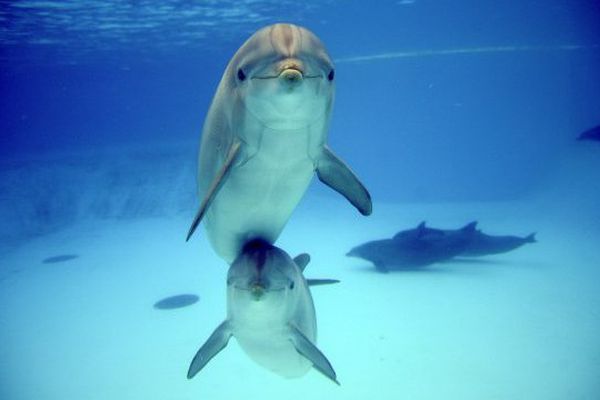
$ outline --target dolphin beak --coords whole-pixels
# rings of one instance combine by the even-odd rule
[[[279,77],[283,82],[291,86],[295,86],[302,82],[303,78],[303,72],[299,69],[294,67],[290,67],[285,69],[280,73]]]
[[[262,297],[265,291],[265,289],[264,285],[260,282],[254,282],[250,287],[250,291],[255,301],[259,301]]]

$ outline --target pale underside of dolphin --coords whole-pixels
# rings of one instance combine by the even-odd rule
[[[309,286],[339,282],[331,279],[306,280],[302,272],[311,258],[306,253],[292,259],[284,251],[263,241],[251,241],[245,245],[241,253],[231,265],[227,279],[227,318],[213,332],[197,352],[190,365],[187,376],[190,380],[217,354],[226,347],[230,338],[235,337],[243,350],[258,364],[284,377],[291,378],[303,376],[312,366],[339,385],[336,374],[327,358],[316,346],[317,327],[315,310]]]
[[[372,205],[369,193],[348,166],[329,149],[326,143],[334,97],[334,71],[332,61],[319,39],[310,31],[294,25],[277,24],[263,28],[250,37],[236,53],[226,68],[204,123],[198,162],[198,185],[201,204],[187,235],[187,241],[203,218],[211,244],[216,252],[229,263],[233,261],[246,241],[257,236],[273,244],[306,190],[315,172],[320,180],[344,196],[365,216],[371,213]]]

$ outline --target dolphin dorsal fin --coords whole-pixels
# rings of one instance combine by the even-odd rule
[[[416,236],[420,238],[426,233],[426,221],[422,221],[415,229],[416,233]]]
[[[423,232],[426,227],[426,221],[421,221],[415,228],[411,230],[406,230],[400,231],[393,236],[393,239],[398,239],[408,234],[409,233],[413,233],[418,236],[420,236]]]
[[[310,261],[310,255],[307,253],[304,253],[297,255],[293,260],[300,269],[301,271],[305,271],[304,270]]]
[[[473,221],[460,228],[460,230],[467,232],[475,232],[477,224],[477,221]]]

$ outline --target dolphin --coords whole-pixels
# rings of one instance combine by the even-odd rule
[[[470,237],[471,238],[464,250],[460,255],[468,257],[477,256],[483,256],[508,252],[520,247],[528,243],[536,243],[535,232],[523,237],[509,235],[499,236],[486,234],[481,229],[476,229]],[[445,235],[451,235],[460,232],[462,228],[454,230],[433,228],[426,226],[425,222],[421,222],[417,227],[411,230],[402,231],[398,235],[412,235],[417,234],[425,238],[442,237]],[[477,222],[472,222],[473,228]]]
[[[589,129],[583,132],[578,136],[577,140],[581,140],[600,141],[600,126],[596,126],[594,127]]]
[[[187,376],[190,380],[218,353],[225,347],[232,336],[236,338],[241,347],[251,359],[263,367],[287,378],[299,377],[305,374],[313,366],[338,385],[336,374],[329,361],[315,345],[317,332],[315,311],[309,285],[302,272],[310,258],[305,253],[293,259],[284,251],[259,238],[245,244],[240,254],[232,264],[228,272],[227,281],[227,318],[214,331],[208,339],[200,348],[191,362]],[[315,284],[332,283],[337,281],[317,280]]]
[[[424,222],[413,229],[398,232],[392,239],[387,239],[371,241],[355,247],[346,254],[348,256],[361,258],[372,262],[378,271],[386,272],[392,269],[408,269],[425,266],[438,262],[446,261],[462,253],[469,244],[476,229],[476,222],[472,222],[457,230],[442,230],[427,228]]]
[[[203,218],[210,242],[218,255],[231,264],[245,243],[256,236],[273,244],[306,190],[315,172],[321,181],[343,195],[364,215],[371,215],[372,205],[369,193],[349,167],[330,150],[326,143],[334,99],[335,75],[333,63],[321,41],[311,32],[304,28],[289,24],[275,24],[261,29],[251,36],[235,54],[227,66],[206,117],[203,129],[198,160],[198,192],[201,204],[186,237],[188,241]]]
[[[508,252],[520,247],[528,243],[536,243],[535,232],[523,237],[509,235],[501,236],[488,235],[479,230],[477,230],[465,250],[461,255],[470,257],[475,256],[483,256]]]

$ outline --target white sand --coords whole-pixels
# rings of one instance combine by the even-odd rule
[[[67,230],[29,242],[9,253],[2,262],[0,291],[0,399],[34,399],[328,399],[595,399],[600,391],[600,253],[598,220],[584,223],[569,219],[559,201],[544,202],[534,199],[519,204],[375,204],[375,214],[369,218],[360,217],[342,198],[312,194],[305,198],[277,244],[293,255],[307,250],[313,257],[305,275],[311,277],[342,279],[341,285],[313,288],[318,317],[319,346],[335,367],[341,386],[334,385],[314,370],[298,380],[285,380],[252,363],[233,340],[193,381],[186,380],[187,367],[198,347],[225,316],[225,264],[212,252],[202,231],[187,244],[183,241],[190,221],[186,218],[122,221],[83,222]],[[434,226],[453,228],[477,218],[481,228],[491,233],[524,235],[537,230],[539,242],[509,253],[479,260],[434,265],[421,271],[380,274],[364,261],[343,256],[349,248],[366,240],[387,237],[424,219]],[[196,305],[176,310],[154,310],[152,304],[161,298],[181,293],[197,293],[201,299]],[[79,258],[61,263],[42,264],[44,257],[75,252]]]

